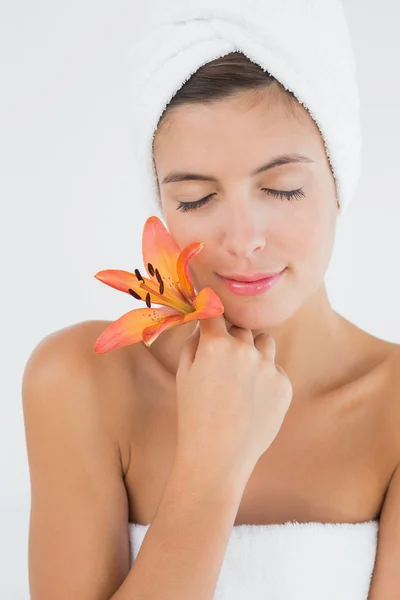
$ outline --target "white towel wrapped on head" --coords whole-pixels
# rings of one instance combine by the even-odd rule
[[[330,163],[335,177],[339,202],[342,214],[354,197],[361,170],[361,135],[358,88],[355,76],[356,64],[345,14],[340,0],[168,0],[161,4],[159,10],[155,11],[131,49],[128,59],[132,85],[132,131],[141,179],[148,194],[155,200],[158,193],[152,154],[153,137],[159,120],[168,102],[187,79],[205,63],[234,51],[240,51],[271,74],[305,106],[320,129]]]

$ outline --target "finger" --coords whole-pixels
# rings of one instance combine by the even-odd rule
[[[288,376],[286,372],[280,365],[276,364],[275,365],[276,369],[283,375],[288,378]]]
[[[187,337],[183,343],[181,348],[178,367],[177,374],[183,371],[186,372],[190,367],[195,359],[200,337],[200,333],[199,320],[196,326],[192,333]]]
[[[254,345],[265,358],[269,361],[273,363],[275,362],[276,349],[276,345],[275,340],[272,335],[264,333],[260,333],[262,334],[258,334],[254,340]]]
[[[211,317],[207,318],[199,319],[200,339],[207,339],[211,337],[215,337],[227,334],[227,328],[223,313],[215,317]]]
[[[253,334],[251,329],[245,329],[238,326],[232,325],[228,328],[228,332],[231,336],[244,341],[252,345],[254,345],[254,343]]]

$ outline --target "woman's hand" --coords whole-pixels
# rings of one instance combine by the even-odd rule
[[[217,317],[200,320],[196,329],[183,344],[176,376],[177,391],[178,429],[177,457],[189,461],[193,468],[199,467],[202,477],[222,477],[228,475],[249,477],[260,456],[267,450],[278,433],[291,402],[293,393],[291,382],[282,368],[274,363],[275,355],[275,341],[272,336],[262,333],[253,338],[252,331],[233,326],[227,330],[223,315]]]

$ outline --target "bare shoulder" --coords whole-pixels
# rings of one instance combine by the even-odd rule
[[[396,381],[400,383],[400,343],[395,343],[387,342],[388,356],[388,362],[392,375]]]
[[[108,321],[83,321],[53,332],[45,336],[36,346],[31,353],[24,369],[24,380],[45,377],[50,374],[62,376],[64,384],[72,391],[77,384],[100,384],[99,378],[104,382],[114,369],[121,365],[121,360],[123,353],[116,354],[110,353],[100,355],[94,353],[94,344],[101,332],[108,325]]]
[[[381,422],[385,432],[387,441],[394,452],[394,457],[397,464],[400,464],[400,437],[398,434],[400,427],[400,343],[384,342],[384,358],[377,372],[380,373],[379,381],[378,410],[384,417]]]
[[[101,383],[104,384],[106,379],[119,370],[118,376],[128,367],[127,361],[132,359],[132,352],[127,353],[127,348],[120,348],[104,354],[94,354],[94,346],[97,339],[110,323],[110,321],[96,320],[89,320],[76,323],[55,331],[45,336],[33,349],[26,364],[24,374],[28,376],[33,372],[45,374],[48,370],[63,372],[67,369],[75,369],[68,379],[67,384],[73,387],[76,383],[76,375],[83,377],[93,375],[102,379]]]
[[[391,399],[400,406],[400,398],[399,394],[400,390],[400,344],[398,343],[390,342],[382,340],[377,340],[380,344],[381,350],[380,356],[382,357],[380,364],[382,367],[382,375],[386,390]]]
[[[49,334],[38,343],[31,353],[25,367],[22,382],[22,392],[25,432],[31,487],[31,504],[29,538],[30,591],[32,599],[69,598],[81,599],[110,598],[126,578],[130,565],[130,549],[127,525],[129,518],[129,501],[124,476],[130,461],[128,437],[129,429],[127,411],[133,397],[125,351],[96,355],[94,351],[95,340],[109,323],[102,321],[89,321],[75,324]]]
[[[372,401],[366,405],[372,408],[373,422],[381,435],[383,452],[390,448],[391,461],[400,459],[400,437],[398,433],[400,425],[400,344],[383,339],[368,332],[347,320],[347,327],[354,342],[351,346],[351,351],[347,353],[350,361],[355,361],[355,371],[357,375],[355,382],[362,398],[367,398]]]
[[[70,398],[71,403],[79,396],[79,400],[73,408],[79,411],[90,411],[93,418],[101,419],[116,444],[120,446],[123,465],[123,470],[128,469],[130,450],[126,441],[132,433],[127,430],[127,423],[133,424],[135,420],[129,418],[135,407],[135,387],[133,383],[133,349],[121,348],[105,354],[94,354],[94,343],[111,321],[91,320],[76,323],[48,334],[37,344],[31,353],[25,366],[22,383],[23,389],[35,387],[43,388],[51,382],[63,386],[64,392],[63,397]],[[37,394],[23,394],[23,399],[33,397],[38,398]]]
[[[377,367],[377,371],[381,376],[379,380],[381,385],[381,393],[385,394],[390,404],[400,419],[400,344],[376,338],[376,345],[377,349],[376,356],[380,358],[376,360]]]
[[[383,506],[380,517],[377,555],[368,598],[372,600],[388,597],[400,597],[400,581],[398,565],[398,557],[400,552],[400,437],[398,433],[400,428],[400,344],[391,344],[387,362],[389,375],[387,379],[388,383],[388,396],[390,400],[391,412],[389,416],[387,430],[394,432],[395,448],[395,466],[393,470],[386,489]]]
[[[400,344],[394,343],[390,345],[388,353],[388,391],[393,405],[394,411],[398,418],[397,424],[400,428]],[[400,458],[400,435],[399,437],[399,460]]]
[[[354,323],[345,319],[350,337],[355,342],[349,347],[353,348],[349,354],[354,356],[356,360],[356,365],[360,366],[360,372],[365,372],[366,380],[370,374],[376,375],[376,380],[382,392],[384,391],[394,390],[400,383],[400,344],[386,340],[370,333],[354,324]]]
[[[102,320],[88,320],[69,325],[63,328],[47,334],[43,339],[39,341],[30,356],[30,360],[40,356],[42,359],[45,355],[47,350],[56,351],[56,360],[61,359],[63,363],[66,357],[72,359],[78,353],[81,359],[84,352],[89,358],[111,356],[111,352],[105,355],[94,355],[94,343],[100,333],[109,325],[110,321]]]

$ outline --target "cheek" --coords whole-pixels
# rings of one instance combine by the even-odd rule
[[[324,212],[317,213],[316,211],[308,218],[306,217],[294,223],[290,229],[289,235],[287,235],[285,249],[288,253],[288,259],[292,261],[295,267],[303,265],[309,268],[311,264],[314,268],[315,272],[323,271],[326,267],[331,255],[334,239],[335,226],[331,216]]]
[[[200,220],[196,223],[195,219],[190,220],[190,218],[176,214],[172,215],[166,215],[165,221],[169,231],[178,244],[181,249],[194,242],[201,242],[206,244],[208,249],[212,247],[214,242],[214,237],[210,231],[210,227],[206,228]],[[190,262],[194,261],[204,253],[206,249],[203,249],[198,256],[193,258]]]
[[[174,214],[171,215],[164,212],[165,218],[165,222],[168,230],[179,246],[182,249],[194,240],[191,232],[188,227],[184,227],[180,221],[179,216]]]

